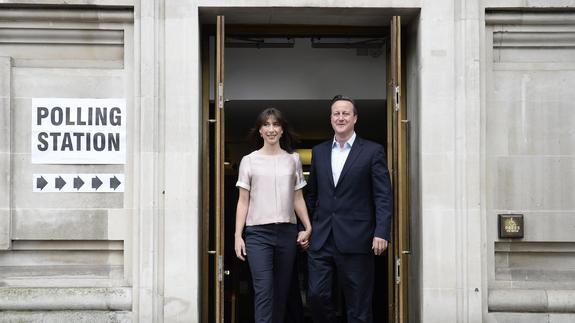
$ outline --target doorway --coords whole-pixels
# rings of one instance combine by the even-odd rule
[[[388,124],[394,117],[388,114],[390,98],[396,98],[387,91],[390,69],[386,55],[388,51],[390,27],[385,25],[373,27],[349,26],[334,27],[301,25],[256,26],[252,25],[226,25],[225,35],[220,28],[207,23],[201,27],[205,30],[202,43],[204,100],[204,159],[204,196],[203,249],[207,251],[202,258],[203,306],[203,322],[249,322],[254,313],[248,265],[236,259],[233,249],[233,237],[235,214],[237,169],[242,156],[255,149],[246,137],[257,115],[262,109],[272,106],[282,111],[300,138],[296,148],[300,149],[305,172],[309,167],[306,152],[315,145],[334,136],[329,121],[329,99],[336,94],[350,95],[356,99],[359,115],[356,131],[358,135],[389,147],[388,143],[396,140]],[[376,277],[374,314],[377,322],[407,322],[396,318],[396,296],[393,285],[397,282],[396,260],[394,256],[387,255],[377,259],[376,272],[381,273]],[[299,268],[297,278],[304,295],[299,295],[305,308],[306,258],[303,252],[298,257]],[[316,56],[325,57],[324,62],[341,54],[346,56],[345,63],[319,68]],[[350,53],[362,60],[372,60],[365,66],[351,64]],[[337,303],[341,318],[345,322],[344,299],[338,296]],[[290,78],[294,73],[305,76],[298,81]],[[220,157],[220,179],[216,178],[218,159]],[[225,77],[225,95],[221,96],[222,86]],[[222,217],[218,223],[217,210],[219,206]],[[218,247],[218,233],[224,242]],[[302,320],[309,321],[305,309]],[[271,71],[266,69],[266,65],[271,65]],[[220,188],[219,193],[209,193]],[[216,75],[211,78],[205,75]],[[225,56],[225,72],[223,61]]]
[[[253,299],[249,264],[236,259],[233,247],[235,208],[238,196],[238,190],[234,185],[237,180],[239,164],[243,156],[258,148],[253,146],[248,135],[258,114],[266,107],[277,107],[284,115],[299,138],[299,142],[295,146],[301,157],[305,177],[309,173],[310,163],[310,151],[312,147],[333,137],[329,119],[329,106],[330,102],[329,98],[325,100],[232,100],[226,101],[225,123],[226,127],[225,136],[225,208],[225,244],[224,257],[229,274],[226,278],[224,286],[225,308],[225,322],[253,322]],[[385,144],[387,139],[385,99],[359,99],[355,101],[359,112],[359,118],[355,130],[363,138]],[[304,323],[312,322],[306,302],[307,280],[307,253],[298,249],[297,264],[297,273],[291,279],[297,281],[292,285],[300,287],[291,293],[288,306],[294,308],[286,323]],[[388,304],[387,274],[388,270],[388,253],[376,258],[376,270],[374,300],[374,304]],[[385,306],[375,306],[374,311],[375,322],[386,322],[390,310]],[[345,306],[342,294],[337,294],[335,301],[340,322],[345,322]],[[333,290],[340,290],[336,283]]]

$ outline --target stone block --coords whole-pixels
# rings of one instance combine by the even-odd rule
[[[434,323],[457,322],[457,293],[455,289],[444,289],[425,288],[421,291],[422,307],[421,317],[423,318],[423,322],[428,323]]]
[[[0,208],[0,250],[5,250],[10,248],[11,244],[11,211],[7,208]]]
[[[497,161],[497,176],[494,183],[495,197],[494,208],[502,210],[508,209],[513,210],[575,210],[575,200],[572,193],[575,189],[575,159],[566,157],[526,156],[508,157],[499,157]]]
[[[532,313],[489,313],[488,316],[487,322],[492,323],[515,323],[519,322],[524,323],[549,323],[549,314],[537,313],[538,314]]]
[[[24,240],[106,240],[108,237],[108,224],[109,219],[107,210],[57,209],[42,208],[44,209],[15,209],[13,217],[13,239]]]
[[[575,317],[575,300],[575,290],[549,290],[547,291],[549,307],[549,312],[560,313],[570,313],[573,315],[572,318]]]
[[[549,323],[570,323],[575,322],[575,314],[573,313],[566,314],[560,313],[550,313],[549,316]]]
[[[421,157],[420,172],[421,170],[421,188],[424,193],[421,198],[422,200],[422,207],[425,209],[453,209],[455,205],[455,185],[454,187],[455,175],[453,171],[455,165],[454,156],[449,154],[439,154],[423,154]]]
[[[5,323],[21,322],[34,323],[60,323],[64,322],[85,323],[99,323],[104,322],[125,323],[129,323],[133,322],[133,314],[128,311],[2,311],[2,315],[0,318],[0,322]]]
[[[421,244],[424,246],[434,245],[433,249],[424,249],[422,252],[422,262],[421,266],[422,288],[434,289],[443,288],[456,288],[457,270],[456,256],[455,215],[453,210],[443,210],[439,209],[425,210],[424,208],[423,212],[421,226],[427,229],[422,230]]]
[[[4,287],[0,289],[0,310],[25,311],[30,310],[35,311],[56,310],[54,311],[71,310],[95,310],[106,311],[115,310],[124,311],[131,310],[132,306],[132,288],[21,288],[12,288]]]
[[[12,129],[11,124],[11,97],[0,97],[0,153],[5,152],[10,152],[11,148],[11,133]]]
[[[20,98],[51,97],[103,98],[121,98],[125,96],[126,92],[124,87],[125,83],[125,70],[79,69],[33,69],[21,68],[13,70],[13,96]],[[23,108],[30,108],[30,106],[26,106]]]

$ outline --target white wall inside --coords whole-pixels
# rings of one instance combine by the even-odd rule
[[[385,84],[386,80],[386,54],[383,48],[379,56],[374,55],[358,56],[356,49],[338,48],[312,48],[310,38],[296,38],[294,48],[225,48],[225,98],[231,100],[299,100],[328,99],[337,94],[344,94],[357,99],[386,99],[386,94]]]

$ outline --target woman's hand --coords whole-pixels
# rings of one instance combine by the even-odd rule
[[[309,246],[309,239],[311,235],[311,229],[307,229],[309,230],[301,231],[298,233],[297,242],[302,248],[302,249],[307,250]]]
[[[245,244],[243,238],[240,236],[236,236],[235,239],[235,244],[234,246],[236,255],[240,260],[245,261],[245,256],[247,256]]]
[[[312,226],[309,219],[305,202],[302,191],[302,189],[298,189],[295,193],[294,198],[294,209],[301,223],[305,229],[305,231],[301,231],[298,233],[297,242],[303,250],[307,250],[309,247],[309,241],[311,234],[312,230]]]

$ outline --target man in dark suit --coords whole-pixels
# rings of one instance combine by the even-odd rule
[[[335,322],[335,308],[333,304],[333,277],[336,270],[342,288],[347,309],[347,323],[372,322],[372,300],[374,280],[374,255],[381,255],[387,248],[390,236],[392,213],[392,193],[384,148],[380,145],[356,136],[354,129],[358,116],[354,101],[348,97],[338,95],[331,100],[331,124],[335,134],[333,139],[315,146],[312,151],[312,163],[308,182],[307,205],[312,218],[313,231],[308,252],[309,280],[308,294],[314,322]]]

